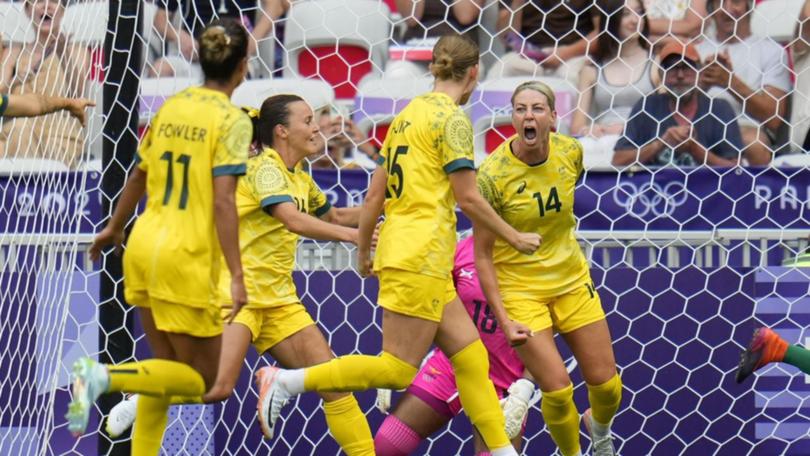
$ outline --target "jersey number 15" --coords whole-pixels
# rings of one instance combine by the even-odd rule
[[[390,148],[389,148],[386,161],[386,167],[389,178],[388,184],[386,187],[386,198],[392,198],[395,194],[398,199],[401,195],[404,187],[404,174],[400,163],[398,163],[398,159],[402,156],[406,155],[408,151],[408,145],[401,145],[396,148],[392,157]],[[397,179],[397,183],[392,182],[394,175]]]

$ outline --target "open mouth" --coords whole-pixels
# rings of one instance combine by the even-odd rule
[[[524,126],[523,133],[524,138],[528,140],[534,140],[537,136],[537,131],[535,127],[531,126]]]

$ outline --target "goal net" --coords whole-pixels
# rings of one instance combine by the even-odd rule
[[[130,168],[133,145],[167,97],[202,81],[193,38],[212,17],[241,18],[253,35],[249,77],[232,96],[236,105],[257,107],[270,94],[292,92],[302,95],[316,111],[326,147],[324,153],[307,159],[307,166],[334,206],[360,206],[379,147],[393,117],[412,97],[432,89],[427,67],[437,31],[464,33],[478,41],[481,49],[481,81],[465,109],[472,119],[477,163],[513,133],[510,96],[523,80],[539,79],[554,89],[558,132],[578,137],[584,146],[586,171],[576,191],[578,235],[605,309],[624,386],[623,400],[613,428],[619,454],[808,454],[808,379],[791,366],[771,366],[741,386],[733,382],[738,356],[756,326],[770,325],[791,343],[804,344],[809,321],[807,270],[782,265],[808,248],[810,180],[804,137],[807,133],[806,42],[799,34],[801,0],[746,2],[691,0],[524,2],[475,0],[407,2],[378,0],[130,1],[115,3],[84,1],[29,0],[0,3],[1,93],[85,97],[96,100],[83,127],[66,112],[35,119],[2,119],[0,138],[0,372],[0,455],[124,454],[130,435],[112,439],[103,432],[106,411],[121,396],[110,397],[93,413],[87,435],[75,440],[63,419],[69,400],[69,371],[74,360],[84,355],[119,362],[151,356],[134,311],[123,301],[119,259],[110,251],[99,264],[90,262],[86,253],[94,234],[102,226]],[[274,360],[250,352],[233,396],[222,404],[173,407],[163,445],[164,455],[339,454],[315,395],[303,395],[286,408],[275,440],[264,441],[255,418],[257,395],[251,373]],[[337,354],[379,353],[381,342],[376,279],[359,279],[352,246],[338,243],[301,241],[294,275],[302,300]],[[680,124],[672,118],[649,118],[658,133],[631,135],[627,126],[658,96],[674,93],[670,68],[682,81],[689,67],[664,67],[658,53],[676,39],[694,45],[703,69],[692,84],[702,96],[692,134],[706,155],[689,148],[688,141],[660,147],[652,156],[638,151]],[[472,454],[471,426],[462,415],[422,444],[417,454]],[[537,404],[530,411],[523,441],[523,454],[557,454]],[[371,391],[356,395],[374,431],[383,420]],[[579,412],[587,408],[587,392],[578,369],[571,371]],[[565,344],[559,344],[565,360],[575,366]],[[132,33],[135,17],[142,21],[142,33]],[[459,232],[470,227],[460,212]],[[590,442],[583,432],[583,451]]]

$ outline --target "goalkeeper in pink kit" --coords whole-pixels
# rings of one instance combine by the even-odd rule
[[[462,411],[451,362],[440,350],[435,349],[421,368],[392,413],[384,421],[375,436],[375,449],[378,456],[405,456],[416,450],[423,440],[447,424],[450,420]],[[512,348],[499,327],[487,304],[479,284],[474,262],[473,238],[469,237],[458,244],[452,273],[457,293],[479,332],[481,340],[488,352],[490,366],[489,375],[499,396],[503,398],[508,390],[509,396],[504,405],[507,433],[517,449],[520,443],[520,435],[530,399],[534,391],[534,384],[523,378],[524,366],[517,354]],[[476,455],[489,455],[488,450],[476,432],[475,439]],[[378,407],[387,408],[385,392],[378,399]]]

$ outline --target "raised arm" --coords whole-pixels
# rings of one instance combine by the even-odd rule
[[[85,99],[78,99],[57,97],[29,93],[18,95],[8,95],[8,104],[3,115],[6,117],[30,117],[43,115],[66,109],[73,116],[84,126],[86,122],[85,108],[96,105],[93,101]]]
[[[541,241],[540,236],[535,233],[520,233],[503,220],[479,193],[476,182],[475,170],[463,168],[449,174],[449,178],[454,195],[458,204],[464,213],[474,223],[494,233],[522,253],[530,254],[537,250]]]

